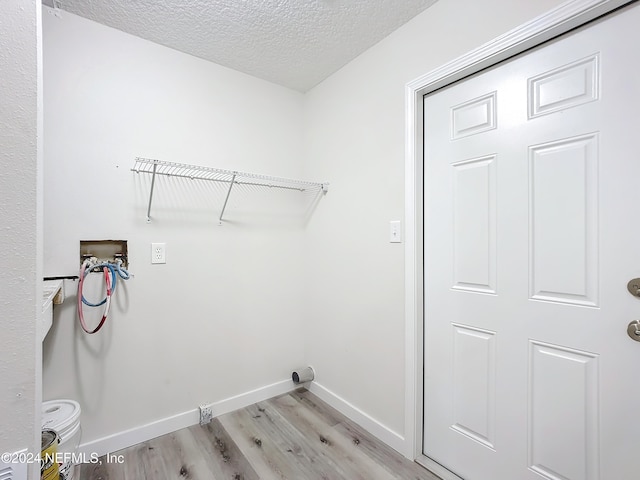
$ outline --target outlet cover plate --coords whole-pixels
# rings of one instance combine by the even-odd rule
[[[166,243],[151,243],[151,264],[166,264]]]

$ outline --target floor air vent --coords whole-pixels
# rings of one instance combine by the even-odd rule
[[[0,480],[11,480],[15,479],[14,471],[12,467],[5,467],[0,469]]]
[[[27,480],[27,463],[5,463],[0,459],[0,480]],[[17,453],[25,453],[26,455],[27,450],[26,449]]]

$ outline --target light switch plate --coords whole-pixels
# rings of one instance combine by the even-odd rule
[[[390,237],[389,241],[392,243],[401,243],[402,241],[401,225],[401,221],[397,220],[399,221],[390,221]]]

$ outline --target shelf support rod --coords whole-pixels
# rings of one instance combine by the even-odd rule
[[[147,223],[151,222],[150,212],[151,210],[152,200],[154,188],[156,173],[158,162],[157,160],[154,160],[152,175],[152,178],[150,190],[149,200],[147,212]]]
[[[219,220],[219,224],[222,225],[222,220],[227,204],[233,185],[234,185],[237,172],[234,172],[232,177],[226,197],[220,215]]]

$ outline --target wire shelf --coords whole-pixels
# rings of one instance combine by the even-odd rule
[[[230,185],[218,221],[222,222],[231,191],[234,185],[245,185],[298,191],[305,193],[326,193],[328,189],[328,183],[311,182],[293,179],[257,174],[186,164],[169,162],[152,159],[137,157],[131,170],[136,173],[151,174],[152,178],[147,213],[147,222],[151,222],[151,209],[156,175],[226,183]]]

